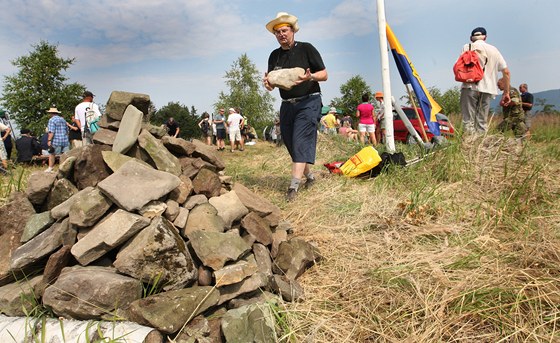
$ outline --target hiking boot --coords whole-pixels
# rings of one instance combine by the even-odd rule
[[[297,190],[293,188],[289,188],[286,194],[286,201],[289,202],[290,202],[296,199],[297,195]]]
[[[304,182],[303,187],[307,189],[313,186],[314,185],[316,180],[314,178],[312,179],[307,179],[305,183]]]

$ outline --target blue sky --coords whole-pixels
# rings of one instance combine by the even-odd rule
[[[60,55],[66,58],[75,57],[76,61],[66,73],[71,82],[79,82],[95,93],[97,102],[105,104],[113,89],[148,94],[158,109],[173,100],[196,108],[198,112],[211,111],[220,91],[228,91],[224,82],[224,74],[241,54],[246,53],[264,75],[269,52],[278,47],[275,37],[265,29],[265,24],[281,10],[299,17],[300,30],[295,40],[311,42],[321,53],[329,74],[329,80],[321,84],[324,104],[340,95],[339,86],[355,75],[361,75],[374,91],[381,90],[381,72],[377,22],[377,2],[361,0],[288,0],[280,1],[246,0],[106,0],[92,1],[70,0],[0,0],[0,74],[3,86],[4,76],[17,73],[10,61],[28,53],[41,39],[58,45]],[[443,91],[458,84],[453,80],[452,67],[473,28],[483,25],[488,31],[488,42],[498,47],[504,56],[512,73],[512,84],[528,83],[532,92],[559,88],[560,40],[556,35],[560,2],[553,0],[475,0],[465,1],[443,0],[387,0],[385,6],[386,18],[426,85],[435,86]],[[403,95],[405,90],[390,56],[392,91],[395,96]],[[279,95],[276,89],[272,94],[278,101]]]

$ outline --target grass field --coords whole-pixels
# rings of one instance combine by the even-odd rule
[[[552,116],[535,122],[531,140],[523,142],[500,135],[460,137],[446,148],[428,156],[421,162],[406,168],[393,168],[373,179],[352,179],[330,174],[321,164],[346,159],[360,150],[359,146],[335,137],[319,136],[317,162],[314,168],[318,181],[310,190],[301,190],[296,201],[286,204],[284,195],[289,183],[290,160],[285,148],[262,142],[246,148],[245,152],[223,152],[227,174],[277,204],[294,227],[294,234],[316,244],[325,258],[299,278],[306,294],[306,301],[282,304],[279,314],[281,342],[560,342],[560,180],[560,120]],[[24,189],[29,170],[17,169],[10,177],[1,177],[0,196],[4,198],[14,189]],[[417,147],[397,146],[410,159],[419,155]]]

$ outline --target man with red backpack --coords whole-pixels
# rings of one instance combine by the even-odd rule
[[[498,93],[497,83],[498,79],[498,72],[501,72],[504,80],[504,86],[502,99],[507,106],[510,100],[510,73],[505,60],[497,48],[490,44],[486,43],[487,31],[482,27],[477,27],[471,32],[470,43],[463,46],[463,52],[470,50],[476,51],[480,59],[480,63],[483,68],[484,74],[481,80],[474,82],[462,82],[460,102],[463,119],[463,128],[466,133],[486,133],[487,129],[487,119],[489,112],[491,99],[495,98]]]

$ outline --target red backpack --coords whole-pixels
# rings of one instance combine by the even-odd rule
[[[453,71],[455,75],[455,80],[461,82],[475,83],[479,81],[483,78],[484,74],[484,67],[481,66],[478,54],[473,50],[471,48],[471,44],[469,44],[469,49],[461,54],[453,67]]]

